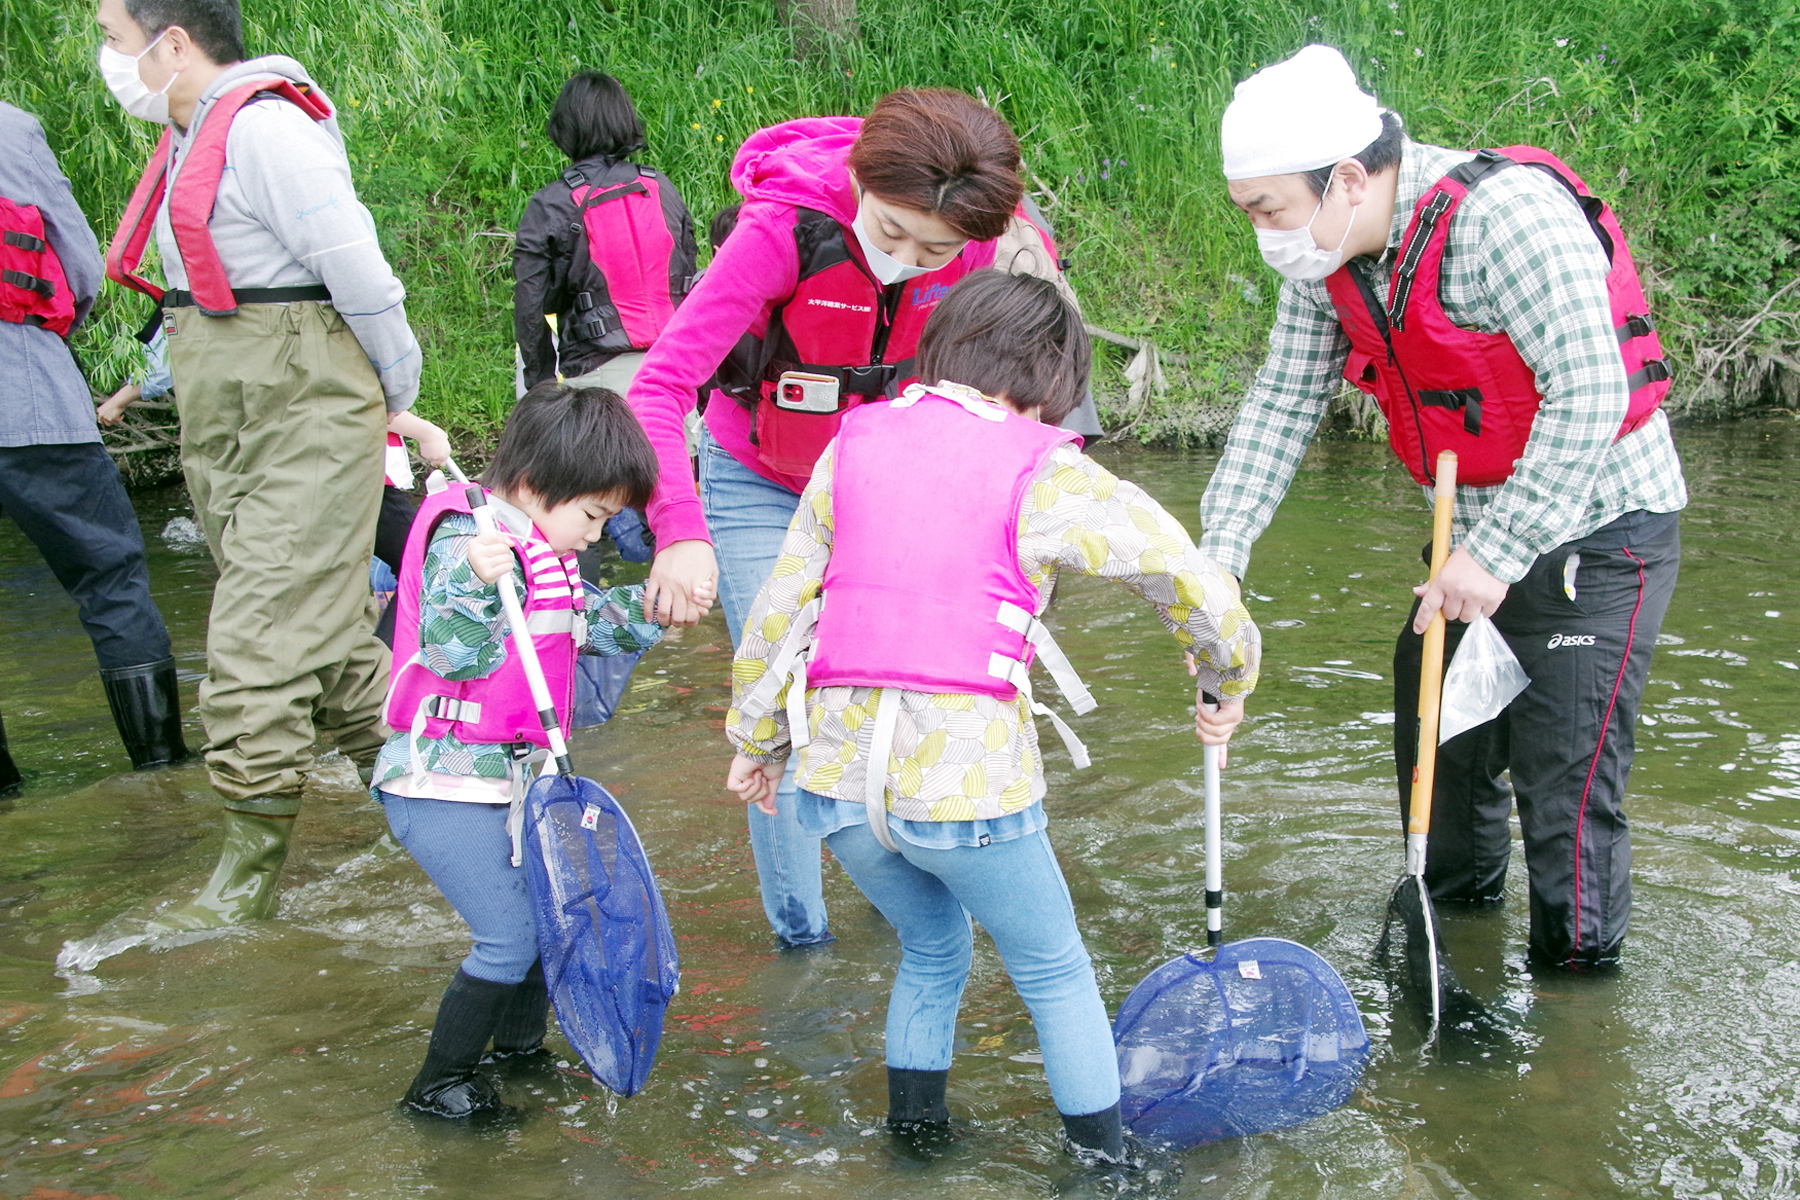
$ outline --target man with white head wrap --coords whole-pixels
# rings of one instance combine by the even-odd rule
[[[1454,151],[1409,140],[1398,117],[1361,90],[1341,53],[1312,45],[1240,83],[1222,121],[1223,164],[1232,201],[1248,215],[1266,262],[1284,276],[1268,357],[1250,389],[1202,503],[1203,549],[1240,576],[1345,376],[1376,395],[1390,419],[1390,440],[1419,480],[1429,477],[1438,448],[1455,447],[1474,477],[1457,492],[1454,554],[1421,596],[1397,643],[1395,748],[1404,814],[1416,742],[1420,634],[1439,608],[1449,620],[1449,648],[1476,616],[1491,616],[1534,682],[1497,719],[1446,741],[1440,750],[1426,878],[1436,898],[1488,902],[1501,899],[1510,847],[1508,816],[1517,797],[1531,883],[1531,958],[1541,964],[1596,968],[1617,963],[1630,911],[1629,844],[1622,804],[1638,703],[1680,562],[1677,514],[1688,497],[1659,400],[1668,378],[1642,305],[1621,322],[1614,309],[1638,282],[1609,211],[1589,217],[1575,197],[1579,181],[1542,152],[1518,146],[1501,157]]]

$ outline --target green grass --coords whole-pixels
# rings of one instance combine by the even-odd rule
[[[615,73],[634,96],[651,134],[646,159],[676,180],[702,224],[729,196],[727,170],[738,141],[759,126],[800,114],[865,111],[882,92],[906,83],[976,89],[1011,119],[1092,321],[1188,356],[1169,394],[1131,417],[1143,436],[1204,434],[1242,391],[1272,319],[1275,279],[1258,261],[1248,227],[1227,205],[1217,160],[1217,122],[1236,80],[1314,40],[1340,45],[1381,100],[1404,114],[1415,137],[1450,145],[1539,143],[1567,158],[1621,213],[1680,369],[1676,407],[1706,413],[1763,399],[1769,355],[1800,357],[1793,291],[1744,338],[1737,335],[1800,267],[1793,231],[1800,228],[1800,17],[1792,0],[1625,0],[1582,6],[1498,0],[861,0],[862,39],[801,63],[767,0],[246,0],[250,52],[286,51],[307,64],[338,103],[359,185],[402,280],[427,357],[421,410],[466,440],[486,440],[511,400],[509,235],[527,196],[563,166],[541,127],[562,80],[578,66]],[[104,240],[151,146],[151,129],[116,110],[96,75],[90,0],[0,0],[0,96],[37,114]],[[131,367],[144,302],[111,289],[78,347],[97,387],[110,387]],[[1102,391],[1120,391],[1113,359]]]

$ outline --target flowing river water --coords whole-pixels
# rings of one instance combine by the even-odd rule
[[[300,820],[279,919],[203,938],[135,947],[59,976],[57,954],[199,885],[217,852],[218,806],[200,766],[128,774],[74,609],[15,527],[0,522],[0,701],[27,789],[0,812],[0,1197],[653,1197],[694,1190],[735,1197],[1033,1197],[1089,1186],[1062,1151],[1031,1024],[984,937],[962,1011],[950,1100],[965,1136],[930,1163],[898,1154],[884,1134],[883,1011],[898,952],[890,931],[833,863],[825,883],[838,943],[823,953],[778,955],[761,914],[742,815],[721,789],[728,644],[717,616],[649,655],[615,721],[576,737],[578,767],[613,787],[632,813],[662,879],[685,967],[652,1082],[637,1098],[616,1102],[575,1071],[511,1080],[518,1121],[472,1131],[415,1122],[394,1107],[421,1058],[438,996],[466,945],[466,930],[407,856],[382,852],[383,821],[342,758],[324,760]],[[1677,431],[1695,501],[1684,518],[1684,570],[1647,688],[1630,791],[1636,907],[1622,971],[1597,978],[1528,971],[1520,856],[1503,907],[1441,913],[1455,970],[1497,1016],[1497,1033],[1427,1049],[1371,959],[1388,894],[1404,865],[1390,754],[1391,651],[1428,532],[1428,511],[1384,446],[1317,445],[1252,564],[1250,609],[1265,629],[1265,673],[1225,778],[1227,937],[1278,935],[1316,947],[1350,982],[1375,1044],[1365,1079],[1348,1106],[1302,1128],[1192,1150],[1147,1189],[1187,1197],[1761,1197],[1800,1191],[1800,523],[1800,424],[1779,418]],[[1150,611],[1112,586],[1069,578],[1052,612],[1059,636],[1103,704],[1077,723],[1097,761],[1078,774],[1051,748],[1050,825],[1109,1007],[1161,960],[1203,944],[1200,766],[1178,654]],[[138,495],[157,596],[174,635],[189,704],[200,673],[212,571],[203,547],[180,537],[185,497],[175,489]],[[1100,455],[1191,521],[1213,455],[1107,448]]]

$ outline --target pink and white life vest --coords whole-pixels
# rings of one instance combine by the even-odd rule
[[[435,740],[449,734],[468,744],[526,743],[543,748],[549,745],[517,653],[509,653],[500,668],[487,678],[450,681],[430,670],[420,645],[420,605],[425,554],[437,525],[449,514],[471,512],[464,487],[450,487],[429,497],[422,505],[408,536],[395,601],[397,609],[391,683],[383,718],[391,727]],[[570,729],[576,653],[586,637],[585,600],[575,554],[557,555],[534,527],[525,539],[514,538],[526,566],[527,585],[522,608],[564,733]]]
[[[747,716],[766,711],[787,682],[790,736],[796,749],[810,742],[803,696],[809,687],[860,686],[883,688],[876,710],[866,801],[872,831],[888,850],[897,849],[886,827],[885,784],[899,691],[980,694],[1011,701],[1023,694],[1033,712],[1051,718],[1079,769],[1090,763],[1084,746],[1062,719],[1032,697],[1029,668],[1040,656],[1076,712],[1092,711],[1096,703],[1036,615],[1040,597],[1018,562],[1018,516],[1025,489],[1055,449],[1079,435],[1007,412],[971,388],[942,382],[930,388],[914,384],[892,403],[859,406],[846,413],[836,443],[832,500],[833,546],[820,597],[803,609],[758,687],[739,706]]]

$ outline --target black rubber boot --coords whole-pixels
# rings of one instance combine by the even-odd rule
[[[116,725],[135,770],[182,761],[189,754],[182,737],[180,698],[173,656],[154,663],[122,668],[102,668],[100,672],[105,693]]]
[[[493,1059],[502,1062],[521,1062],[543,1056],[550,1002],[541,961],[533,964],[525,979],[514,987],[493,1033]]]
[[[912,1155],[928,1158],[955,1140],[946,1103],[948,1070],[916,1070],[888,1067],[887,1071],[890,1103],[886,1126],[901,1148]]]
[[[1077,1158],[1087,1161],[1121,1165],[1127,1162],[1120,1106],[1116,1103],[1107,1109],[1089,1114],[1075,1116],[1060,1114],[1068,1141]]]
[[[14,795],[21,789],[22,775],[9,753],[3,720],[0,720],[0,797]]]
[[[427,1057],[401,1104],[422,1114],[451,1119],[462,1119],[507,1111],[493,1085],[475,1070],[513,995],[515,986],[476,978],[459,969],[444,993],[430,1037]]]

